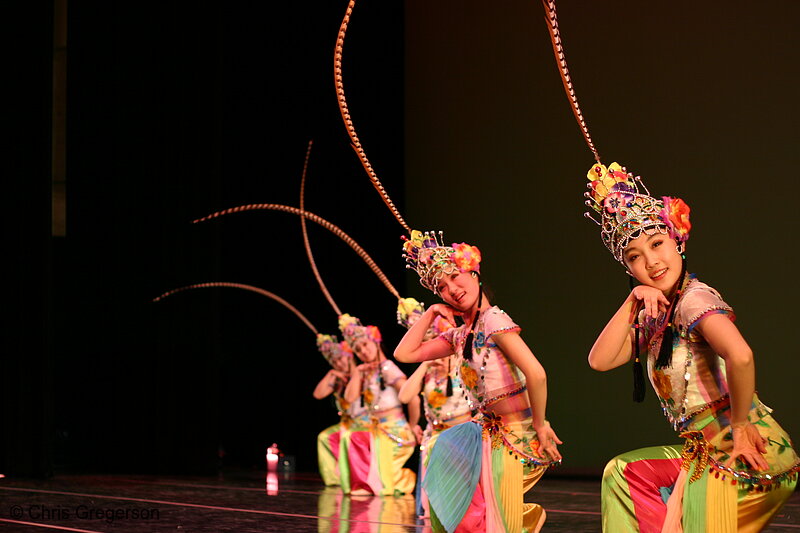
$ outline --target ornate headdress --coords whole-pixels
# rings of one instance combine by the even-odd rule
[[[346,313],[339,316],[339,327],[346,343],[352,347],[360,338],[365,338],[378,344],[382,341],[382,337],[380,331],[376,326],[370,325],[364,326],[359,319]]]
[[[425,309],[423,303],[413,298],[404,298],[399,301],[397,309],[397,315],[398,323],[409,329],[422,315]],[[456,326],[440,315],[437,315],[424,337],[429,338],[433,338]]]
[[[481,253],[477,247],[464,243],[454,243],[450,246],[445,246],[442,232],[421,232],[413,229],[410,239],[404,237],[403,250],[407,268],[415,270],[419,276],[421,285],[437,294],[437,282],[445,275],[457,272],[480,272]]]
[[[542,0],[546,14],[546,20],[560,76],[574,115],[586,142],[596,161],[586,174],[589,180],[586,204],[601,216],[599,221],[588,212],[584,215],[596,222],[601,228],[602,241],[617,261],[624,264],[622,255],[627,244],[641,234],[667,233],[678,242],[684,242],[688,239],[691,226],[689,219],[690,208],[679,198],[663,197],[659,200],[651,195],[639,176],[635,176],[615,162],[607,169],[602,163],[598,152],[594,145],[580,107],[567,65],[556,14],[555,0]]]
[[[651,196],[639,177],[629,173],[617,163],[612,163],[607,169],[602,163],[595,163],[587,173],[589,191],[584,194],[587,199],[585,203],[600,215],[600,220],[595,219],[590,212],[586,213],[587,218],[594,220],[601,228],[602,241],[617,261],[623,262],[622,255],[627,244],[644,232],[647,236],[657,232],[667,234],[680,243],[688,239],[691,226],[689,219],[690,208],[680,198],[662,197],[660,200]]]
[[[421,317],[425,310],[424,303],[420,302],[413,298],[402,298],[398,301],[397,312],[397,323],[408,329]]]
[[[316,339],[317,347],[320,352],[329,364],[333,365],[335,360],[343,357],[347,358],[348,357],[352,358],[352,351],[345,348],[347,346],[345,342],[340,342],[335,335],[318,334]]]

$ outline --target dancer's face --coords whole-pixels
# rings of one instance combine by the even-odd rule
[[[624,251],[624,256],[625,265],[633,276],[641,283],[658,289],[668,295],[673,291],[679,279],[682,268],[682,259],[676,248],[678,243],[666,234],[656,233],[649,235],[643,234],[628,243]]]
[[[353,350],[360,360],[365,363],[370,363],[378,360],[379,354],[380,353],[379,346],[374,341],[370,340],[365,337],[361,337],[353,344]]]
[[[332,359],[332,365],[334,369],[343,372],[347,372],[349,369],[349,358],[343,356],[341,357],[337,357]]]
[[[455,272],[451,274],[446,274],[437,282],[437,291],[440,297],[450,306],[460,311],[465,312],[470,310],[477,305],[478,298],[480,293],[480,287],[477,276],[470,272]]]

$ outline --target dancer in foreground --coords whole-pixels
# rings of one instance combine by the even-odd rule
[[[691,226],[688,206],[678,198],[651,196],[641,180],[616,163],[607,168],[602,164],[581,111],[564,55],[554,0],[543,0],[548,28],[562,82],[575,117],[596,162],[586,174],[589,180],[586,204],[595,212],[586,214],[600,226],[603,243],[639,285],[633,289],[598,337],[589,354],[589,364],[598,371],[610,370],[634,360],[634,400],[641,401],[644,395],[644,379],[640,356],[646,358],[648,375],[664,412],[685,444],[645,448],[613,458],[605,469],[602,487],[603,531],[610,533],[643,532],[756,532],[762,530],[795,489],[800,462],[787,435],[755,393],[755,366],[752,352],[733,322],[733,311],[717,291],[688,273],[685,252]]]
[[[606,371],[635,360],[636,398],[640,402],[644,394],[640,355],[646,359],[648,375],[667,418],[685,442],[681,445],[645,448],[617,456],[605,469],[602,491],[603,525],[606,532],[650,531],[755,532],[764,528],[794,490],[800,464],[791,441],[756,394],[754,354],[734,324],[734,312],[717,291],[687,272],[685,250],[690,228],[689,208],[681,199],[666,197],[657,199],[640,190],[641,181],[615,163],[609,169],[598,163],[589,170],[590,204],[600,215],[603,243],[639,284],[633,289],[597,339],[589,355],[589,363],[595,370]]]
[[[521,328],[504,312],[491,304],[483,293],[480,281],[480,251],[465,243],[444,246],[440,236],[414,231],[404,245],[407,264],[419,274],[421,284],[441,297],[446,302],[430,306],[405,335],[395,351],[396,358],[403,362],[421,362],[454,356],[471,408],[477,411],[471,422],[458,425],[441,433],[429,457],[423,485],[428,494],[432,525],[435,531],[535,532],[540,530],[545,520],[545,511],[540,505],[523,503],[523,496],[539,479],[548,467],[562,460],[556,444],[562,444],[545,418],[547,394],[546,374],[542,366],[519,335]],[[464,321],[464,325],[449,330],[433,340],[424,341],[425,334],[439,315],[453,324],[459,315]]]

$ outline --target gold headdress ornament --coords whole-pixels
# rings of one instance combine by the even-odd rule
[[[234,288],[256,293],[267,297],[279,303],[294,314],[315,334],[317,346],[321,353],[328,363],[333,364],[333,360],[340,357],[348,357],[353,355],[349,352],[343,349],[335,336],[322,334],[318,332],[315,326],[295,307],[281,297],[267,290],[251,285],[239,283],[227,282],[207,282],[188,285],[168,291],[153,299],[152,302],[158,302],[166,298],[175,294],[190,290],[209,288]]]
[[[442,232],[438,232],[438,241],[435,232],[422,233],[411,229],[399,212],[383,186],[369,161],[358,137],[348,107],[345,95],[342,71],[343,48],[346,32],[356,0],[350,0],[338,32],[334,54],[334,76],[337,98],[341,115],[353,148],[374,186],[384,202],[400,225],[409,233],[410,239],[406,238],[403,246],[408,268],[414,269],[420,276],[421,284],[436,293],[431,281],[442,277],[445,271],[451,271],[456,268],[460,269],[452,259],[453,253],[460,248],[465,250],[468,256],[477,257],[477,264],[471,270],[479,271],[480,253],[477,247],[463,243],[446,246],[442,240]],[[427,243],[426,250],[422,251],[423,243]],[[421,256],[425,257],[422,263],[417,260]],[[430,265],[425,261],[432,259]],[[398,316],[402,312],[398,307]]]
[[[680,199],[668,197],[656,198],[651,195],[639,176],[635,176],[617,163],[613,163],[608,167],[603,165],[591,137],[577,98],[567,64],[557,19],[555,0],[542,0],[546,15],[546,20],[560,76],[573,113],[589,148],[592,152],[596,162],[587,173],[589,191],[585,193],[586,205],[599,215],[599,221],[589,212],[584,214],[600,226],[602,241],[618,262],[623,263],[623,252],[628,243],[642,233],[649,234],[657,232],[668,234],[678,242],[683,242],[688,239],[691,226],[689,219],[690,208]]]

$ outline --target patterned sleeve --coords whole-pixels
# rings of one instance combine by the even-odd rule
[[[449,344],[451,348],[451,350],[455,350],[454,341],[454,337],[455,333],[458,328],[452,328],[444,332],[439,335],[438,338],[443,340]]]
[[[381,369],[381,373],[384,379],[385,384],[389,386],[393,385],[400,379],[405,379],[406,376],[393,361],[387,359],[382,365]]]
[[[492,308],[487,311],[487,314],[484,323],[485,336],[489,337],[493,335],[511,332],[517,332],[521,331],[521,327],[516,324],[505,312],[497,308]]]
[[[701,320],[712,314],[724,314],[734,321],[735,317],[732,307],[725,302],[717,291],[710,287],[704,286],[687,292],[683,297],[679,309],[675,311],[679,312],[679,324],[686,328],[687,334],[691,332]]]

